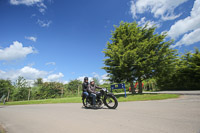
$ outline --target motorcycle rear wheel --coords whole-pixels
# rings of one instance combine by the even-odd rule
[[[83,98],[82,101],[83,105],[85,108],[89,108],[89,104],[86,100],[86,98]]]

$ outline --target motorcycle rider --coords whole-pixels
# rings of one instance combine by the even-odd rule
[[[95,85],[95,81],[93,80],[91,80],[89,85],[88,86],[88,91],[90,94],[90,95],[93,99],[93,104],[92,104],[94,108],[96,104],[96,97],[97,91],[96,93],[96,88],[101,89],[102,89],[102,88]]]
[[[86,98],[89,96],[88,91],[88,85],[89,85],[88,81],[88,77],[84,77],[84,81],[82,85],[83,93],[84,96],[85,94]]]

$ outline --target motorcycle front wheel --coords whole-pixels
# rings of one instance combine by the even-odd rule
[[[104,100],[105,105],[110,109],[116,109],[118,105],[118,102],[115,96],[111,95],[107,95],[105,99]]]

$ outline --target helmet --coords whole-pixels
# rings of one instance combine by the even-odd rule
[[[95,81],[93,80],[93,78],[91,81],[90,79],[90,83]]]
[[[88,80],[88,77],[84,77],[84,81]]]

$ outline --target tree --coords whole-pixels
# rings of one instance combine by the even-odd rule
[[[37,78],[35,82],[34,80],[34,85],[37,86],[41,86],[43,83],[43,79],[41,78]]]
[[[167,35],[166,33],[160,34],[154,34],[156,27],[152,27],[148,28],[148,23],[143,27],[139,27],[136,22],[130,23],[125,22],[121,22],[119,26],[115,26],[115,30],[112,34],[111,42],[107,42],[107,48],[103,52],[106,58],[104,61],[105,67],[103,67],[109,75],[110,81],[115,82],[128,82],[131,84],[132,92],[135,93],[133,85],[133,81],[137,81],[139,84],[139,93],[142,93],[142,81],[156,76],[166,68],[172,64],[176,59],[176,50],[169,49],[169,47],[173,42],[172,40],[168,41],[163,41]]]
[[[176,82],[178,88],[176,89],[200,89],[200,51],[196,48],[194,53],[188,52],[181,57],[175,73],[173,78],[175,78],[177,79]]]
[[[35,99],[40,99],[41,93],[40,95],[40,90],[42,90],[43,84],[44,83],[42,78],[37,78],[34,82],[34,86],[31,88],[32,92],[31,90],[32,94],[32,98]]]
[[[79,86],[83,83],[79,80],[72,80],[68,83],[67,88],[67,90],[70,91],[74,94],[75,93],[77,93]]]
[[[180,57],[179,56],[178,61],[173,64],[174,65],[173,69],[169,69],[164,72],[165,73],[160,73],[160,75],[156,77],[157,82],[158,86],[161,90],[183,90],[200,89],[200,53],[198,49],[196,49],[194,53],[188,52],[184,54]]]
[[[16,100],[26,100],[28,97],[28,89],[30,88],[28,84],[28,83],[24,77],[20,77],[20,75],[16,81],[15,86],[15,87],[13,95],[13,99]]]
[[[9,97],[11,92],[13,88],[13,86],[10,80],[8,80],[0,79],[0,97],[4,95],[7,95],[7,100],[9,100]]]
[[[39,86],[39,92],[37,93],[37,97],[42,99],[51,98],[62,97],[64,87],[63,83],[55,82],[45,82],[45,84],[44,82],[40,88]]]

